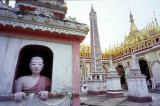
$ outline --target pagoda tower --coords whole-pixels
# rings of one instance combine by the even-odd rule
[[[95,79],[94,78],[96,79],[103,80],[103,77],[104,73],[102,69],[102,64],[101,51],[99,39],[98,29],[97,22],[97,17],[96,13],[93,8],[92,6],[90,14],[90,26],[91,32],[90,30],[91,45],[91,79]],[[99,78],[96,77],[99,75]]]
[[[131,66],[129,75],[126,76],[127,83],[128,87],[128,101],[135,102],[152,102],[152,99],[148,92],[148,88],[146,82],[146,76],[142,74],[141,73],[140,68],[138,64],[137,58],[133,52],[132,55],[132,64]]]
[[[103,87],[105,84],[103,83],[104,79],[104,74],[102,64],[101,52],[99,38],[98,30],[97,21],[97,16],[95,11],[92,5],[90,15],[90,31],[91,47],[91,72],[90,74],[91,78],[89,82],[88,80],[88,93],[93,94],[100,94],[100,92],[104,91]]]
[[[110,59],[110,65],[108,70],[106,79],[107,81],[107,96],[110,97],[123,97],[123,93],[121,92],[122,88],[121,90],[120,77],[118,74],[118,73],[113,65],[112,58],[111,56]]]

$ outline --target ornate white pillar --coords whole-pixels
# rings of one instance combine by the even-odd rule
[[[88,81],[88,93],[91,94],[101,94],[106,93],[105,84],[106,86],[105,82],[106,83],[104,79],[104,74],[102,64],[101,51],[99,39],[98,29],[97,22],[97,16],[95,11],[92,6],[90,14],[90,30],[91,34],[90,32],[91,42],[91,71],[90,76],[91,74],[91,80]]]

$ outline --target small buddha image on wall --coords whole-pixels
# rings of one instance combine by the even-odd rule
[[[127,65],[129,68],[130,66],[130,62],[128,60]]]

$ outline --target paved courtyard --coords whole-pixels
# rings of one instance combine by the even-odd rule
[[[93,95],[89,95],[85,93],[82,93],[80,97],[81,101],[81,106],[160,106],[160,94],[156,93],[150,93],[150,94],[152,97],[153,102],[143,103],[136,103],[127,101],[127,96],[128,92],[127,91],[123,91],[124,95],[124,97],[120,98],[109,98],[103,95],[96,95],[98,96]]]

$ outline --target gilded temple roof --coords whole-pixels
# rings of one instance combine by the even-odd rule
[[[125,35],[124,41],[119,44],[116,45],[116,44],[112,47],[109,46],[109,50],[105,49],[105,52],[101,51],[102,55],[102,59],[109,59],[110,55],[111,55],[113,59],[117,59],[121,57],[125,57],[127,55],[131,55],[131,52],[138,52],[144,49],[150,48],[151,46],[156,45],[157,41],[157,39],[160,39],[160,27],[158,23],[156,18],[152,21],[146,26],[142,29],[138,30],[135,24],[134,23],[133,15],[130,12],[130,23],[131,21],[130,31],[128,35]],[[88,52],[88,50],[89,46],[82,43],[80,46],[80,57],[90,58],[90,55],[86,55],[90,53],[90,48]]]

